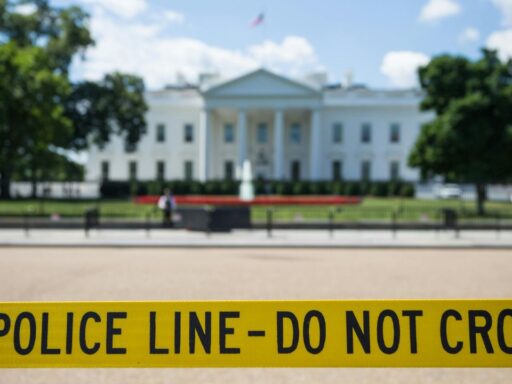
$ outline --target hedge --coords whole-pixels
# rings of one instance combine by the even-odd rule
[[[392,197],[396,196],[413,197],[415,193],[414,184],[400,181],[381,182],[339,181],[268,181],[256,180],[254,184],[256,195],[272,194],[279,195],[334,195]],[[117,198],[148,195],[160,195],[165,188],[169,188],[177,195],[201,194],[206,195],[238,195],[239,181],[211,180],[206,182],[174,180],[172,181],[142,181],[138,182],[120,181],[106,181],[102,183],[100,190],[101,196],[107,198]]]

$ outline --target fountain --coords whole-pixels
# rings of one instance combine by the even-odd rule
[[[242,171],[241,184],[239,190],[239,196],[240,200],[245,201],[250,201],[254,200],[255,195],[254,194],[254,187],[252,181],[252,174],[251,163],[247,159],[243,161]]]

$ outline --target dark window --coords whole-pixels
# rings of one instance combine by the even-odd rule
[[[156,128],[156,141],[159,142],[165,142],[165,125],[163,124],[158,124]]]
[[[224,142],[227,143],[233,143],[234,141],[234,125],[229,123],[224,125]]]
[[[400,142],[400,125],[395,123],[390,125],[390,142],[392,143],[396,143]]]
[[[130,161],[129,164],[129,178],[132,182],[133,181],[137,180],[137,163],[134,161]]]
[[[101,164],[101,179],[104,180],[104,181],[109,179],[109,162],[107,161],[102,161]]]
[[[185,161],[184,164],[184,176],[185,180],[192,180],[193,178],[193,162],[191,161]]]
[[[263,144],[268,142],[268,128],[266,123],[259,123],[257,127],[257,139],[258,143]]]
[[[390,163],[390,180],[398,180],[400,177],[400,165],[398,161],[393,161],[391,162]]]
[[[165,162],[163,161],[157,161],[156,166],[156,176],[157,180],[162,181],[165,179]]]
[[[343,138],[343,127],[341,123],[334,123],[332,127],[332,142],[337,144],[342,142]]]
[[[371,141],[371,125],[367,123],[366,123],[362,125],[361,130],[361,142],[364,143],[370,143]]]
[[[229,161],[225,161],[224,166],[224,176],[226,180],[233,180],[234,178],[234,165],[233,161],[227,160]]]
[[[300,144],[301,142],[301,125],[298,123],[294,123],[291,125],[290,134],[290,142],[294,144]]]
[[[291,179],[294,181],[299,181],[301,177],[300,162],[301,161],[295,160],[291,162]]]
[[[343,177],[342,163],[343,164],[340,160],[334,160],[332,163],[332,179],[336,181],[341,180]]]
[[[134,143],[125,143],[125,152],[130,153],[132,153],[136,151],[137,147],[138,146]]]
[[[185,124],[184,129],[184,141],[187,143],[192,143],[194,140],[194,132],[193,125],[191,124]]]
[[[370,161],[366,160],[363,160],[361,164],[361,179],[366,181],[370,180],[371,176],[371,165]]]

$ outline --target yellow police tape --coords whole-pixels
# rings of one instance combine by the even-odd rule
[[[235,301],[177,302],[75,302],[53,303],[0,303],[0,367],[512,367],[512,300],[389,300],[375,301],[357,300],[351,301]]]

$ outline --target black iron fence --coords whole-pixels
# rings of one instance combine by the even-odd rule
[[[485,216],[478,216],[475,211],[465,208],[458,209],[450,208],[435,208],[427,205],[423,207],[379,207],[345,206],[334,207],[318,206],[262,206],[249,208],[245,207],[239,212],[232,209],[209,207],[182,207],[174,214],[173,226],[166,226],[163,221],[161,212],[157,210],[148,211],[144,217],[128,218],[101,216],[101,210],[96,207],[86,209],[81,217],[73,217],[53,218],[27,214],[15,217],[0,217],[0,228],[21,228],[28,234],[33,229],[83,229],[87,235],[90,230],[98,228],[111,229],[136,229],[145,230],[149,234],[151,230],[159,228],[177,229],[181,228],[192,229],[208,232],[219,230],[225,231],[238,228],[251,229],[265,229],[271,236],[274,229],[319,229],[327,230],[331,233],[335,230],[349,229],[390,230],[394,232],[404,230],[452,230],[458,232],[462,230],[512,230],[512,214],[495,210],[488,210]]]

